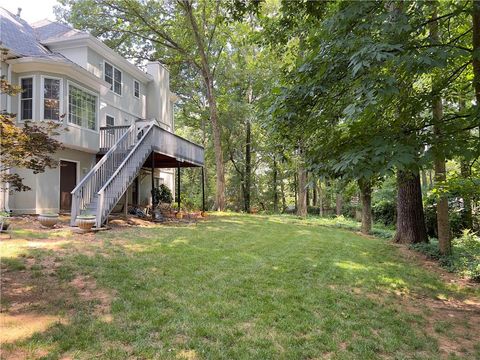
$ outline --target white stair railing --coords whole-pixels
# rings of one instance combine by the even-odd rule
[[[96,226],[101,227],[106,221],[110,213],[118,201],[123,195],[130,185],[134,180],[147,158],[152,153],[152,140],[154,133],[153,129],[155,126],[153,122],[149,126],[139,130],[138,134],[142,136],[121,163],[115,171],[105,183],[98,192],[98,198],[96,214]]]
[[[87,174],[75,188],[72,192],[71,225],[75,224],[76,217],[83,211],[87,209],[88,205],[92,203],[96,197],[99,190],[112,175],[119,164],[125,157],[133,146],[138,142],[137,137],[137,129],[136,124],[132,124],[128,129],[110,149]]]

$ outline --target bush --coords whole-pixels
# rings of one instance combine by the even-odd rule
[[[373,204],[372,209],[373,218],[375,222],[381,223],[387,226],[395,225],[396,219],[396,205],[394,201],[385,199],[383,199]]]
[[[162,184],[158,187],[153,189],[152,191],[153,203],[156,204],[164,203],[168,204],[172,203],[173,199],[171,190],[166,186],[166,185]]]
[[[468,230],[465,230],[460,237],[457,238],[452,241],[452,255],[448,256],[442,256],[439,251],[438,242],[435,238],[429,243],[424,243],[411,245],[411,248],[424,254],[433,259],[438,260],[440,265],[448,271],[454,272],[478,282],[480,281],[480,238]]]
[[[356,206],[353,205],[349,202],[347,202],[343,204],[342,209],[342,214],[344,217],[351,218],[355,218]]]
[[[438,237],[437,226],[436,201],[436,196],[430,195],[425,199],[424,210],[426,227],[428,236],[436,238]],[[465,226],[462,216],[461,208],[459,206],[459,202],[454,199],[449,201],[449,224],[451,233],[453,237],[458,237],[462,236],[462,231],[464,230]]]

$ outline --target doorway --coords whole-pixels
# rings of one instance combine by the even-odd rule
[[[77,180],[77,163],[69,161],[61,160],[60,163],[60,211],[65,212],[70,212],[72,203],[72,198],[71,191],[75,188]]]

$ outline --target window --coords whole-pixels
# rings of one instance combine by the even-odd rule
[[[61,87],[60,80],[58,79],[45,78],[43,84],[43,118],[47,120],[60,120],[60,91]]]
[[[33,116],[33,78],[22,78],[21,81],[21,85],[22,91],[20,100],[21,102],[21,108],[20,110],[21,120],[32,120]]]
[[[104,78],[106,82],[107,82],[112,86],[109,88],[117,94],[120,95],[122,94],[122,75],[121,71],[114,67],[110,64],[106,62],[105,61],[104,72]]]
[[[134,80],[134,96],[137,98],[139,98],[140,94],[140,85],[138,81]]]
[[[97,109],[97,105],[96,96],[91,94],[72,85],[69,85],[69,94],[68,98],[69,102],[69,107],[68,118],[69,122],[92,130],[96,130]]]
[[[112,127],[114,126],[115,118],[113,116],[107,115],[106,116],[106,126],[108,127]]]

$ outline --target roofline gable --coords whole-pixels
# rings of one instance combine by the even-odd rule
[[[131,63],[122,56],[92,35],[84,33],[86,34],[79,34],[72,38],[53,38],[42,42],[43,45],[48,46],[58,46],[59,49],[64,48],[83,46],[86,46],[102,55],[107,60],[113,63],[121,69],[133,75],[140,80],[145,83],[153,80],[152,76],[142,71],[135,65]]]

